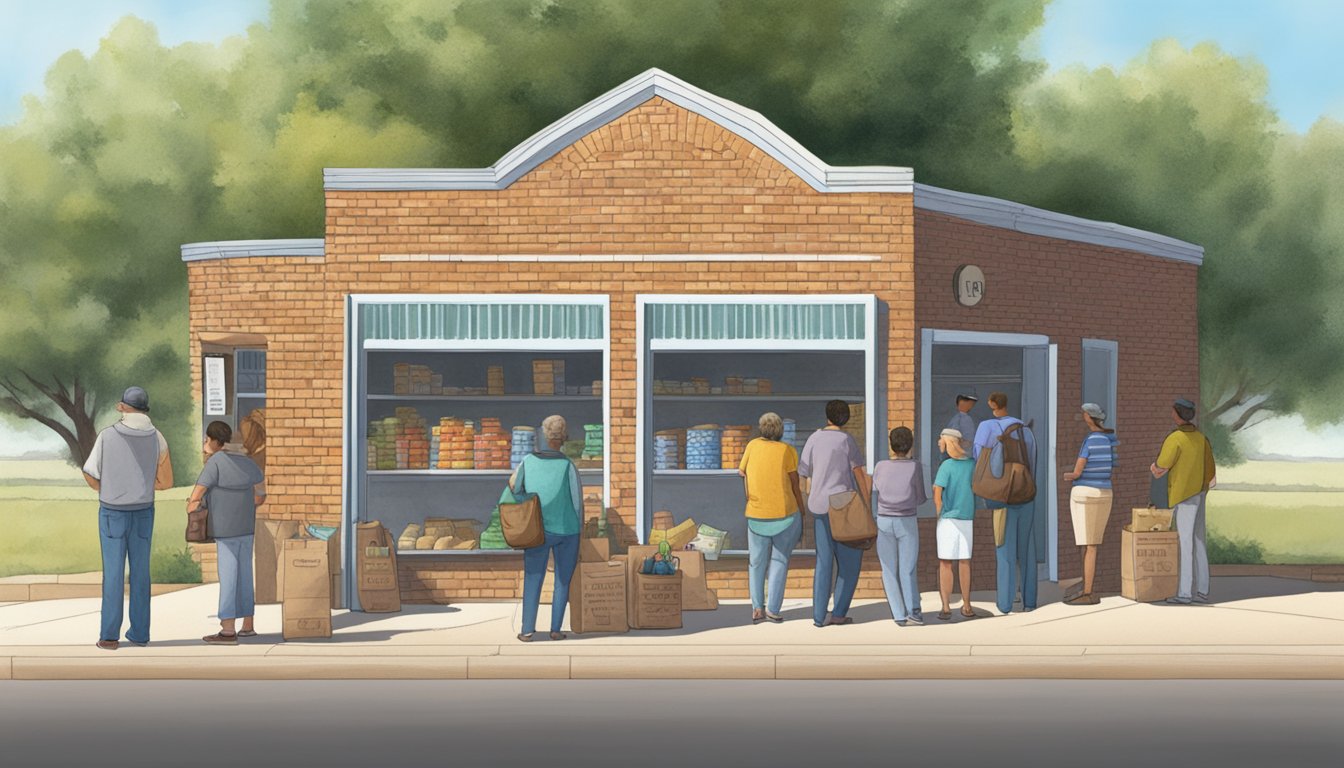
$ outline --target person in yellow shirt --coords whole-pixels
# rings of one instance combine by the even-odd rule
[[[1210,442],[1193,424],[1196,412],[1195,404],[1185,398],[1174,401],[1172,412],[1177,427],[1165,440],[1156,462],[1150,466],[1154,478],[1167,478],[1167,503],[1172,510],[1179,540],[1179,583],[1177,596],[1168,599],[1166,603],[1188,605],[1193,601],[1208,602],[1210,582],[1206,545],[1205,503],[1208,490],[1216,485],[1216,470]]]
[[[753,609],[753,624],[763,621],[782,622],[781,612],[789,559],[801,535],[803,510],[805,506],[798,475],[798,455],[792,446],[781,441],[783,430],[782,418],[771,412],[760,416],[759,423],[760,437],[749,442],[739,463],[738,474],[744,478],[749,551],[749,588]],[[768,571],[769,607],[764,598]]]

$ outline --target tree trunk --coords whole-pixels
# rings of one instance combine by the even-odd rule
[[[66,443],[70,458],[77,466],[82,466],[91,453],[97,436],[94,420],[97,398],[86,394],[76,376],[73,397],[63,382],[53,375],[52,380],[54,387],[45,385],[23,371],[18,371],[31,387],[23,387],[8,378],[0,380],[0,387],[5,393],[0,399],[0,407],[18,416],[35,421],[51,429]],[[70,426],[49,414],[49,405],[55,405],[69,421]]]

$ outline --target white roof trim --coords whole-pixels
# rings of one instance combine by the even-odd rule
[[[255,257],[261,256],[320,257],[325,255],[325,239],[276,239],[272,240],[245,240],[193,243],[181,245],[181,258],[185,262],[230,258]]]
[[[921,184],[914,184],[914,204],[916,208],[941,213],[991,226],[1030,234],[1129,250],[1196,265],[1202,265],[1204,254],[1202,246],[1162,235],[1112,223],[1096,221],[1049,211],[995,198],[959,192]]]
[[[515,147],[488,169],[368,169],[324,168],[324,189],[331,190],[500,190],[589,133],[652,98],[660,97],[710,120],[749,141],[780,162],[819,192],[865,192],[912,193],[914,172],[909,168],[877,166],[833,167],[825,163],[759,113],[709,93],[655,68],[640,74],[558,120]]]

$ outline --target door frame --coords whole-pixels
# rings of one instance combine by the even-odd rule
[[[931,466],[933,441],[929,439],[931,433],[932,354],[935,345],[1004,346],[1022,348],[1043,348],[1047,350],[1047,412],[1051,414],[1045,452],[1047,487],[1051,490],[1047,495],[1047,556],[1048,580],[1058,582],[1059,513],[1057,453],[1058,415],[1058,344],[1052,343],[1049,336],[1033,334],[984,332],[923,328],[921,333],[920,382],[920,455],[926,487],[932,484]]]

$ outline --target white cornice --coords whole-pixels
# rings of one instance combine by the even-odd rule
[[[274,239],[272,240],[246,240],[190,243],[181,245],[181,257],[184,262],[230,258],[256,257],[260,256],[317,257],[324,256],[326,242],[322,239]]]
[[[656,68],[644,72],[563,117],[515,147],[488,169],[324,169],[325,190],[498,190],[504,188],[574,142],[652,98],[659,97],[706,118],[745,139],[780,162],[819,192],[865,192],[912,193],[914,172],[909,168],[877,166],[833,167],[825,163],[759,113],[704,91]]]
[[[922,184],[914,184],[914,204],[916,208],[944,214],[991,226],[1030,234],[1129,250],[1196,265],[1203,264],[1204,247],[1166,236],[1112,223],[1096,221],[1058,213],[1000,199],[949,190]]]

